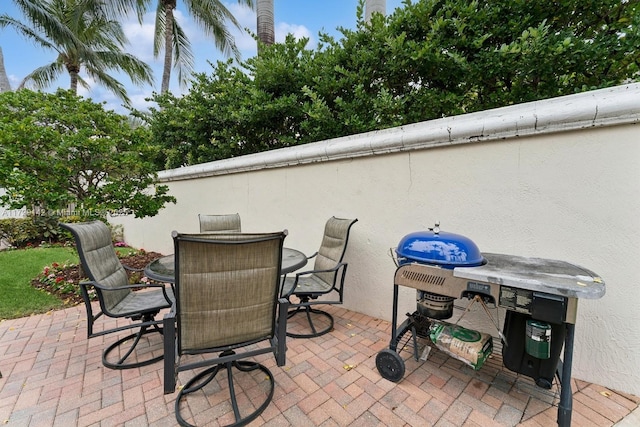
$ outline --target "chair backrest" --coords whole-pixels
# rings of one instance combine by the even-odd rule
[[[241,221],[239,213],[233,214],[209,215],[203,214],[199,214],[200,232],[220,232],[224,233],[237,232],[241,232]]]
[[[96,220],[91,222],[73,223],[60,223],[60,226],[70,231],[74,237],[76,243],[76,247],[84,272],[90,280],[110,288],[128,285],[128,276],[117,255],[113,246],[111,232],[107,225],[101,221]],[[108,291],[102,293],[104,307],[109,311],[130,293],[131,289]]]
[[[343,260],[346,251],[350,229],[357,219],[341,219],[334,216],[329,219],[325,225],[324,234],[314,265],[314,270],[325,270],[333,268]],[[327,283],[334,284],[336,272],[329,272],[327,273],[316,273],[316,276]]]
[[[276,311],[279,288],[283,241],[286,235],[286,231],[275,233],[180,234],[174,231],[176,312],[178,335],[178,354],[201,353],[214,348],[235,347],[245,343],[256,342],[274,337],[276,322]]]

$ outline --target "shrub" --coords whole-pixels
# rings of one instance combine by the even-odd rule
[[[0,220],[0,238],[4,239],[13,247],[21,248],[31,246],[38,246],[44,243],[49,244],[68,244],[73,240],[71,234],[62,230],[58,225],[58,219],[54,217],[33,216],[22,218],[10,218]],[[72,219],[70,222],[78,222]],[[68,222],[66,217],[63,221]]]

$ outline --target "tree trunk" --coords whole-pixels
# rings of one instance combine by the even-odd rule
[[[65,61],[65,66],[70,77],[70,90],[77,96],[78,77],[81,70],[81,65],[77,63],[67,60],[69,61]]]
[[[257,35],[259,40],[266,45],[270,45],[274,43],[275,36],[274,21],[274,0],[257,0],[256,8],[257,14]]]
[[[77,95],[78,77],[78,73],[76,72],[70,72],[70,90],[76,95]]]
[[[369,22],[373,13],[381,13],[382,15],[386,15],[386,0],[366,0],[365,5],[365,22]]]
[[[165,49],[163,75],[161,85],[161,93],[166,93],[169,89],[169,85],[170,81],[173,56],[173,36],[174,16],[173,12],[176,5],[176,0],[170,0],[168,1],[164,0],[166,5],[165,10]]]
[[[4,61],[3,56],[2,49],[0,46],[0,92],[11,91],[11,87],[10,84],[4,65]]]

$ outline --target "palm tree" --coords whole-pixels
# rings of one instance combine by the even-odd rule
[[[0,46],[0,93],[2,92],[9,91],[11,90],[10,83],[8,79],[4,65],[4,60],[2,52],[2,48]]]
[[[381,13],[382,15],[386,15],[386,0],[366,0],[365,5],[365,22],[369,22],[373,13]]]
[[[186,84],[189,74],[193,69],[193,55],[188,38],[182,28],[174,18],[174,11],[177,5],[177,0],[157,0],[155,12],[154,56],[158,57],[164,49],[164,58],[163,75],[161,85],[161,92],[168,92],[172,67],[177,68],[180,86]],[[227,20],[237,28],[241,29],[239,23],[221,0],[182,0],[187,11],[206,34],[213,37],[216,47],[226,55],[233,54],[236,59],[240,59],[240,53],[236,46],[235,41],[227,26]],[[127,10],[127,6],[132,6],[137,10],[139,20],[149,7],[153,0],[118,0],[115,9],[122,11]],[[247,6],[253,9],[253,0],[237,0],[238,4]]]
[[[275,39],[274,18],[274,0],[257,0],[256,13],[257,11],[257,36],[259,41],[265,44],[273,44]]]
[[[49,86],[65,71],[70,75],[70,89],[77,94],[78,83],[88,89],[90,84],[79,74],[84,70],[88,76],[123,100],[126,104],[130,103],[124,86],[108,72],[116,71],[126,73],[134,84],[153,83],[152,71],[148,65],[135,57],[123,51],[127,39],[120,23],[109,16],[96,0],[13,0],[26,17],[26,23],[6,15],[0,15],[0,28],[10,26],[36,44],[47,49],[55,50],[59,55],[53,62],[38,68],[25,77],[20,86],[31,85],[41,90]]]
[[[274,0],[257,0],[256,10],[257,14],[257,36],[259,41],[264,44],[273,44],[275,39],[274,18]],[[377,12],[386,15],[386,0],[365,0],[365,13],[367,23],[370,19],[372,14]]]

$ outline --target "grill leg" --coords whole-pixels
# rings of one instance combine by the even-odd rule
[[[571,425],[572,407],[572,399],[571,376],[575,327],[575,325],[567,323],[566,326],[566,334],[564,348],[564,358],[562,366],[561,381],[561,391],[557,420],[558,425],[562,427],[568,427]]]
[[[394,283],[393,301],[392,324],[392,331],[390,345],[390,349],[395,351],[397,347],[397,323],[398,315],[397,311],[398,307],[398,285]]]

